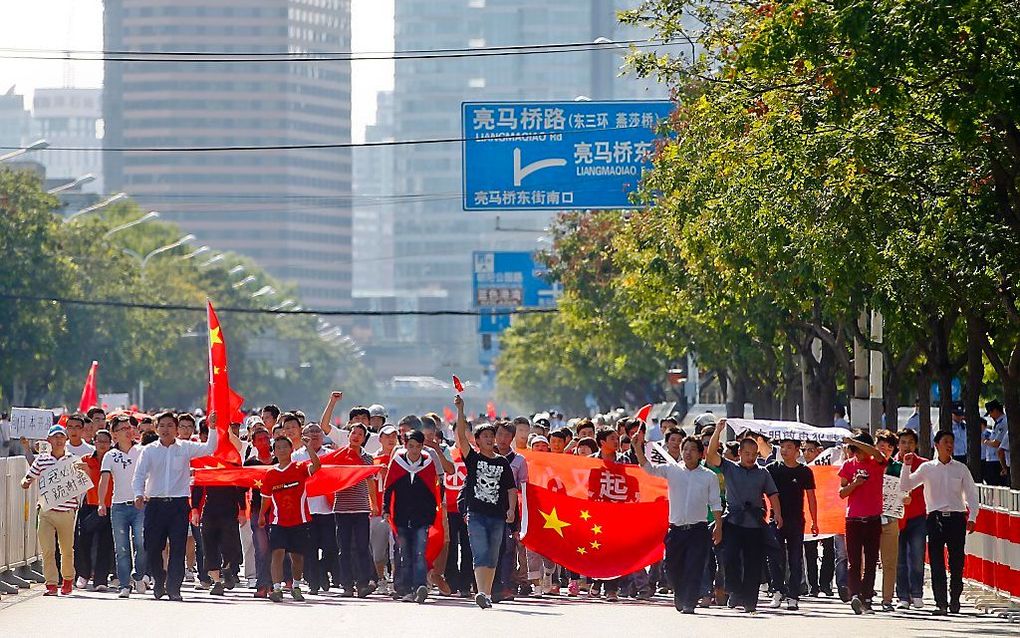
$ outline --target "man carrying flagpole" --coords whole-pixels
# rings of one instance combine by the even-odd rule
[[[674,604],[677,611],[686,614],[694,614],[701,583],[711,545],[719,545],[722,540],[722,508],[719,482],[714,472],[701,465],[705,445],[699,438],[689,437],[684,439],[681,448],[683,464],[669,463],[652,466],[644,452],[644,426],[632,436],[632,446],[639,464],[649,474],[666,479],[669,493],[669,530],[666,536],[664,565],[674,589]],[[710,532],[707,517],[710,510],[715,521]]]

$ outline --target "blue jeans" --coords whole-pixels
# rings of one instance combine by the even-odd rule
[[[109,513],[114,538],[116,569],[121,588],[129,587],[132,579],[139,580],[146,572],[146,559],[144,549],[144,534],[143,530],[144,510],[138,510],[133,503],[116,503],[111,506]],[[132,548],[133,547],[134,560],[132,564]]]
[[[845,535],[836,535],[834,538],[834,547],[836,556],[835,563],[835,579],[838,587],[847,587],[848,583],[848,559]]]
[[[897,598],[902,601],[909,601],[913,599],[919,599],[923,597],[924,565],[926,538],[926,517],[922,515],[909,519],[899,535],[899,551],[897,568],[896,591]]]
[[[415,591],[418,587],[426,585],[427,569],[425,555],[425,551],[429,526],[420,527],[397,527],[397,541],[399,548],[399,568],[401,572],[401,581],[411,592]]]
[[[256,576],[256,587],[259,589],[270,589],[273,585],[270,570],[270,564],[271,554],[269,547],[268,527],[260,527],[257,523],[257,516],[253,516],[251,519],[252,536],[255,556]]]
[[[505,517],[490,516],[475,512],[468,512],[468,534],[471,548],[474,567],[496,568],[498,561],[502,538],[506,527]]]

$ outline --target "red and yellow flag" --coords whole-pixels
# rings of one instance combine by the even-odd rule
[[[207,398],[207,415],[217,414],[216,426],[218,435],[217,448],[213,455],[214,458],[233,464],[241,464],[240,454],[231,441],[228,433],[230,422],[240,422],[243,418],[240,409],[243,404],[243,398],[232,390],[229,384],[226,343],[219,321],[211,302],[207,300],[208,333],[209,337],[209,378]]]
[[[96,377],[99,363],[93,360],[86,379],[81,396],[78,408],[79,412],[84,413],[88,410],[93,407],[99,406],[99,401]]]

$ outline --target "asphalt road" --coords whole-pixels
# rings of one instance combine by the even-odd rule
[[[638,637],[709,635],[730,638],[752,638],[808,636],[812,638],[978,636],[993,638],[999,636],[1020,637],[1020,626],[981,613],[968,603],[959,617],[933,618],[927,610],[855,616],[848,606],[835,599],[804,599],[798,612],[770,610],[765,603],[754,616],[723,608],[699,609],[695,616],[679,615],[664,595],[649,603],[626,601],[616,603],[584,599],[521,599],[481,611],[471,601],[433,597],[423,605],[395,602],[383,597],[341,600],[335,595],[308,596],[305,604],[288,601],[278,604],[252,598],[250,590],[238,588],[219,599],[185,585],[184,602],[156,601],[149,595],[120,600],[115,594],[78,591],[65,598],[42,597],[40,585],[0,600],[0,624],[4,636],[57,635],[80,637],[130,635],[152,636],[265,635],[281,633],[292,636],[313,636],[338,632],[357,637],[374,635],[457,638],[470,635],[518,637],[565,636],[569,638]]]

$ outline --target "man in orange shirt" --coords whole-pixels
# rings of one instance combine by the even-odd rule
[[[86,494],[86,500],[79,510],[75,530],[74,558],[78,589],[87,587],[90,579],[94,584],[88,589],[101,592],[107,590],[109,575],[113,566],[113,539],[111,522],[109,516],[99,516],[98,511],[100,503],[108,509],[111,505],[113,486],[111,481],[101,499],[99,489],[102,459],[112,446],[112,436],[108,430],[102,429],[95,432],[95,450],[82,459],[87,468],[86,472],[92,480],[93,486]],[[95,561],[91,558],[95,546]]]

